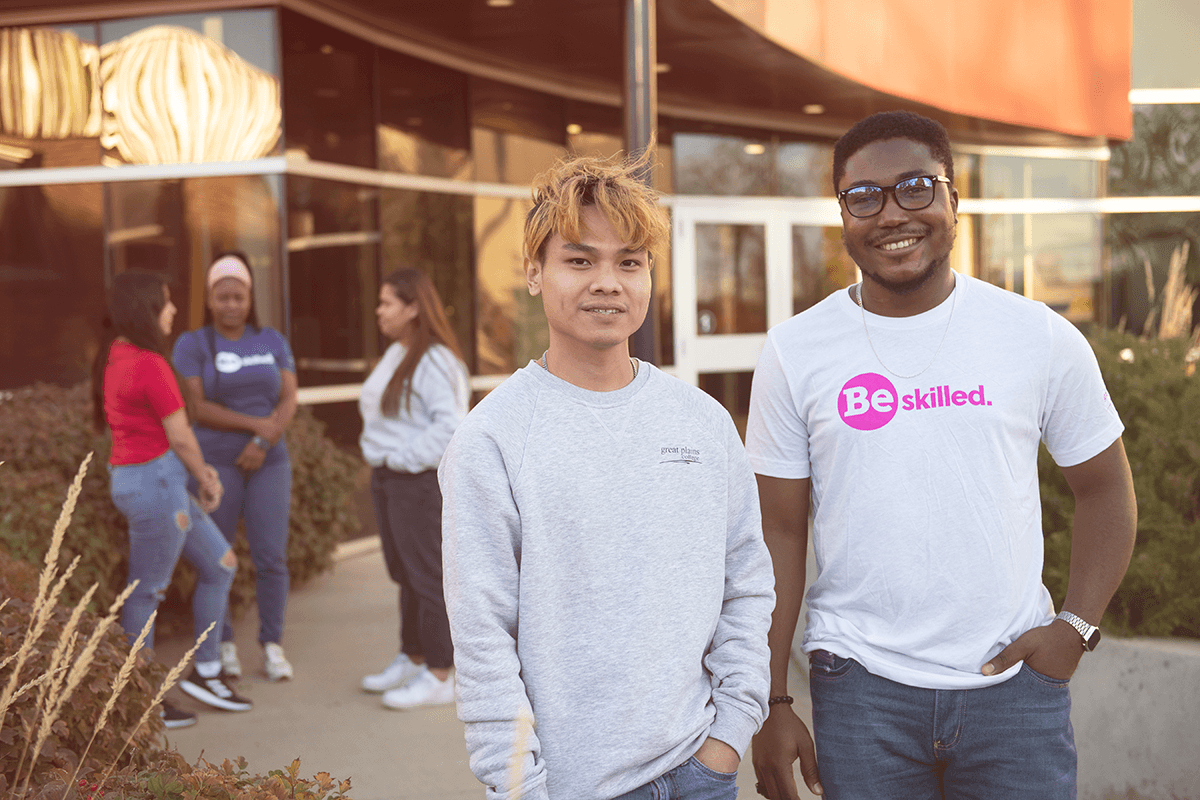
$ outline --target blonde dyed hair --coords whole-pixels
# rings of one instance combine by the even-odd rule
[[[539,263],[544,259],[546,243],[556,233],[568,242],[579,244],[583,236],[582,211],[588,207],[596,207],[610,223],[622,241],[634,250],[654,251],[669,236],[669,226],[658,204],[658,194],[638,177],[650,166],[652,150],[647,149],[638,159],[585,157],[564,159],[534,181],[533,206],[526,217],[524,232],[524,256],[527,262]]]

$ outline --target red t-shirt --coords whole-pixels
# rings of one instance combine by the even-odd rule
[[[140,464],[161,456],[170,448],[162,420],[185,405],[171,366],[162,355],[121,341],[112,343],[104,373],[103,398],[105,414],[112,433],[113,445],[110,463],[114,465]]]

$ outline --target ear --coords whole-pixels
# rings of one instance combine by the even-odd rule
[[[957,190],[952,188],[950,195],[950,201],[955,223],[958,223],[958,216],[957,212],[959,196]]]
[[[542,273],[543,263],[530,260],[526,260],[524,268],[528,290],[531,296],[536,296],[540,294],[542,290]]]

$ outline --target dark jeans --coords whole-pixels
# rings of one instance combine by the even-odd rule
[[[453,649],[442,584],[441,494],[434,469],[418,473],[403,473],[380,467],[372,469],[371,487],[385,562],[390,576],[399,585],[400,631],[401,651],[410,657],[424,657],[429,668],[449,668],[453,666]]]
[[[248,474],[229,464],[214,462],[225,491],[220,506],[210,515],[231,546],[236,538],[239,517],[244,519],[247,538],[256,577],[256,599],[260,622],[258,640],[261,644],[282,642],[290,579],[287,554],[292,477],[291,461],[285,457]],[[233,641],[234,633],[231,618],[227,612],[222,632],[218,635],[221,641]]]
[[[619,797],[614,800],[735,800],[737,793],[736,781],[737,773],[722,773],[712,770],[693,756],[681,765],[655,780]]]
[[[1001,683],[968,690],[936,690],[911,687],[873,675],[857,662],[818,649],[810,655],[810,681],[817,758],[826,800],[1073,800],[1076,796],[1076,755],[1070,718],[1070,700],[1067,682],[1048,678],[1023,665],[1015,676]]]

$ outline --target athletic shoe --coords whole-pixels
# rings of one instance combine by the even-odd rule
[[[188,677],[179,682],[180,688],[194,698],[215,708],[232,711],[249,711],[252,707],[251,701],[237,694],[230,685],[228,676],[222,673],[210,678],[203,678],[194,666]]]
[[[283,648],[278,644],[273,642],[264,644],[264,669],[269,680],[273,682],[292,679],[294,675],[293,668],[285,655]]]
[[[423,665],[412,662],[407,655],[400,653],[382,672],[364,677],[361,682],[361,687],[365,692],[380,693],[403,686],[421,672]]]
[[[164,701],[159,713],[166,728],[171,729],[183,728],[196,724],[197,720],[197,715],[193,713],[179,708]]]
[[[228,677],[234,679],[240,678],[242,674],[242,668],[238,656],[236,643],[229,641],[227,642],[222,642],[220,646],[220,660],[222,672]]]
[[[454,702],[454,680],[449,677],[444,681],[438,679],[431,671],[423,667],[418,675],[411,680],[407,685],[385,692],[382,697],[382,702],[385,707],[396,709],[405,709],[422,706],[447,704]]]

